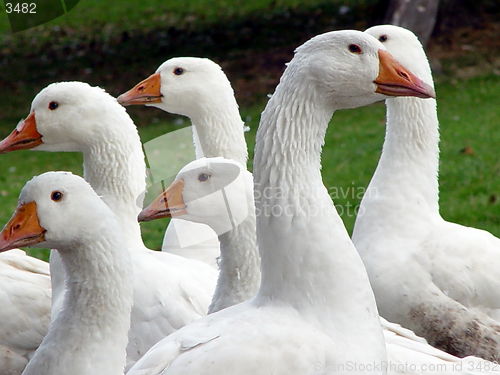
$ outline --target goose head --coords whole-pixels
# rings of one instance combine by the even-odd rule
[[[30,113],[26,119],[20,122],[15,130],[0,143],[0,154],[21,149],[33,149],[49,151],[83,151],[84,147],[98,139],[106,138],[107,132],[117,130],[109,128],[111,124],[118,123],[123,129],[117,131],[125,131],[125,127],[123,119],[128,116],[122,107],[117,104],[115,99],[99,87],[94,87],[82,82],[63,82],[52,84],[43,89],[33,100]]]
[[[303,88],[309,88],[310,99],[319,106],[326,108],[353,108],[363,106],[393,96],[413,96],[423,98],[435,97],[433,88],[412,73],[386,51],[382,43],[366,33],[353,30],[342,30],[319,35],[311,39],[296,49],[294,59],[288,64],[289,68],[282,77],[281,82],[285,80],[293,80],[294,84],[285,85],[291,87],[299,85]]]
[[[415,34],[409,30],[398,26],[390,25],[378,25],[365,30],[366,33],[371,35],[381,42],[389,53],[398,61],[410,70],[420,78],[431,85],[433,84],[431,70],[423,47]]]
[[[245,220],[253,208],[253,184],[252,175],[238,163],[232,160],[217,157],[198,159],[185,166],[177,175],[175,181],[146,208],[139,214],[138,221],[148,221],[165,217],[173,217],[208,225],[219,235],[229,231]]]
[[[0,252],[23,246],[51,248],[57,248],[61,251],[74,248],[81,238],[87,238],[92,235],[88,222],[101,222],[114,216],[95,193],[88,183],[80,177],[67,172],[47,172],[30,180],[21,191],[15,213],[0,234]]]
[[[144,105],[157,107],[168,112],[186,116],[192,118],[205,111],[209,111],[218,106],[228,102],[236,104],[233,91],[229,81],[219,65],[206,58],[182,57],[169,59],[161,65],[154,74],[139,83],[134,88],[116,98],[121,105]]]

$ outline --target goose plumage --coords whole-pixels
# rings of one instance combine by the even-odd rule
[[[27,375],[99,374],[122,375],[124,371],[131,309],[133,302],[133,283],[131,259],[122,230],[113,213],[82,178],[66,172],[51,172],[32,178],[21,191],[16,212],[0,234],[0,252],[16,246],[52,247],[58,250],[67,273],[66,291],[62,310],[52,322],[47,334],[23,373]]]
[[[142,240],[137,216],[141,210],[145,189],[146,169],[142,147],[136,127],[122,106],[102,89],[79,82],[64,82],[49,85],[38,94],[33,101],[30,116],[3,142],[5,152],[15,148],[26,133],[29,141],[21,142],[23,148],[34,147],[38,150],[53,151],[75,151],[83,153],[85,178],[117,216],[131,254],[134,267],[134,305],[132,309],[131,327],[127,351],[129,364],[135,363],[153,344],[177,329],[206,314],[216,284],[217,272],[206,264],[167,253],[152,251],[145,247]],[[63,272],[59,262],[53,263],[54,251],[51,256],[51,273]],[[59,289],[53,286],[53,292]]]
[[[496,266],[500,253],[500,240],[488,232],[445,221],[439,213],[438,194],[439,134],[435,99],[423,100],[416,98],[391,98],[386,100],[387,112],[386,136],[381,157],[374,175],[362,200],[352,237],[367,269],[381,315],[387,319],[408,328],[427,339],[429,343],[459,357],[474,355],[497,362],[500,358],[500,276]],[[432,83],[432,75],[424,50],[414,34],[402,28],[386,25],[371,28],[365,31],[383,42],[389,52],[426,82]]]
[[[255,224],[255,209],[253,195],[253,176],[238,162],[220,157],[216,158],[200,158],[186,165],[178,174],[174,182],[153,202],[139,214],[139,221],[147,221],[167,217],[174,217],[208,225],[218,234],[221,252],[219,263],[220,271],[216,288],[208,312],[213,313],[251,298],[257,293],[260,283],[260,259],[256,245]]]
[[[220,156],[237,161],[242,165],[246,166],[248,155],[246,143],[244,136],[244,124],[241,119],[232,87],[227,77],[219,65],[207,58],[178,57],[165,61],[153,75],[139,83],[132,89],[118,97],[118,101],[124,105],[138,104],[156,107],[168,112],[185,116],[191,119],[196,158]],[[197,237],[198,226],[204,224],[175,220],[168,226],[163,245],[162,250],[191,258],[206,261],[213,265],[215,259],[220,253],[218,244],[214,240],[201,243],[197,245],[181,247],[177,235],[188,235],[191,239]]]
[[[257,260],[258,252],[255,240],[255,222],[252,175],[236,161],[220,158],[202,158],[188,164],[180,171],[175,180],[157,199],[141,212],[138,219],[146,221],[173,216],[187,220],[202,222],[212,227],[219,236],[221,244],[220,275],[209,313],[247,300],[256,294],[260,281],[260,268]],[[478,358],[467,357],[463,359],[453,356],[431,346],[422,338],[417,336],[409,330],[380,318],[386,344],[388,359],[387,370],[390,375],[431,373],[450,374],[466,374],[473,369],[479,374],[487,371],[477,371],[479,367],[494,369],[496,364],[483,362]]]
[[[372,365],[386,361],[385,346],[374,298],[364,267],[322,182],[320,171],[320,154],[329,120],[336,109],[362,106],[384,98],[380,93],[396,95],[429,95],[418,79],[398,65],[374,38],[357,31],[339,31],[319,35],[297,49],[294,57],[287,67],[276,90],[263,113],[257,135],[254,169],[258,243],[262,267],[261,287],[255,298],[205,317],[183,328],[157,344],[130,370],[128,374],[253,374],[265,372],[275,374],[308,374],[329,372],[350,361],[371,366],[367,373],[382,374],[383,370]],[[321,220],[309,216],[313,208],[320,209]],[[414,79],[413,84],[403,77]]]
[[[0,254],[0,307],[0,350],[0,375],[17,375],[21,374],[26,365],[42,341],[47,332],[50,321],[51,303],[51,290],[49,264],[43,261],[29,256],[23,251],[19,249],[13,249]]]

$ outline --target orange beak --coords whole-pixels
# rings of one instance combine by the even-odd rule
[[[31,245],[45,241],[44,236],[46,230],[40,226],[37,214],[37,206],[34,201],[18,206],[15,212],[0,234],[0,252],[12,249]]]
[[[25,149],[30,149],[42,144],[42,135],[39,134],[37,130],[35,118],[35,113],[31,112],[30,114],[24,121],[20,122],[14,131],[2,141],[0,143],[0,153],[7,153],[13,151]]]
[[[177,216],[183,215],[187,214],[186,207],[187,207],[183,200],[182,193],[184,186],[184,179],[180,179],[175,181],[161,194],[146,208],[139,214],[138,219],[139,222],[147,221],[151,221],[156,219]]]
[[[380,62],[379,69],[379,74],[374,82],[377,86],[376,92],[379,93],[391,96],[412,96],[422,98],[435,98],[435,92],[433,88],[418,78],[405,68],[386,51],[382,50],[379,50],[379,58]]]
[[[118,97],[117,100],[120,104],[124,106],[133,105],[142,105],[154,103],[161,103],[162,94],[160,90],[161,88],[161,78],[160,73],[155,73],[146,79],[136,85],[135,87],[123,94]]]

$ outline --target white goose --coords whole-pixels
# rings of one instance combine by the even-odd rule
[[[181,57],[171,59],[163,63],[153,75],[138,84],[126,93],[119,96],[118,100],[122,105],[143,104],[157,107],[165,111],[186,116],[191,119],[196,154],[196,158],[222,156],[236,161],[246,167],[248,154],[244,134],[244,126],[239,113],[233,90],[229,81],[219,65],[208,59],[204,58]],[[163,245],[162,250],[200,260],[210,260],[211,265],[220,252],[217,243],[210,241],[194,246],[181,248],[177,236],[185,231],[190,237],[195,236],[198,230],[196,224],[175,220],[175,227],[185,229],[176,231],[173,225],[168,226]]]
[[[49,264],[29,256],[23,250],[15,249],[0,254],[0,375],[16,375],[21,374],[26,365],[40,344],[47,332],[50,321],[51,301],[51,286],[49,268]]]
[[[237,162],[221,158],[202,158],[190,163],[180,171],[175,180],[156,200],[141,212],[139,218],[144,221],[173,216],[186,220],[192,220],[210,225],[219,236],[221,244],[221,271],[213,300],[209,312],[214,312],[250,298],[256,294],[260,281],[260,271],[255,236],[255,219],[253,201],[253,183],[251,174],[240,166]],[[422,338],[396,324],[388,322],[381,317],[381,322],[386,343],[388,360],[387,369],[390,375],[431,373],[452,374],[489,373],[484,369],[489,368],[492,373],[500,374],[500,366],[482,361],[478,358],[468,357],[463,359],[453,356],[431,346]]]
[[[500,277],[497,266],[500,255],[500,240],[487,232],[447,222],[439,215],[438,194],[439,133],[435,99],[421,100],[417,98],[387,98],[387,130],[381,158],[360,207],[353,234],[353,240],[366,266],[381,315],[408,328],[427,339],[429,343],[457,356],[475,355],[490,360],[500,360]],[[430,68],[422,47],[411,31],[393,26],[378,26],[365,31],[380,40],[396,58],[427,82],[433,82]]]
[[[331,372],[349,363],[364,364],[364,373],[385,373],[378,365],[386,360],[385,346],[375,302],[364,267],[322,182],[320,171],[320,154],[329,120],[336,109],[360,106],[385,98],[375,92],[398,95],[428,95],[418,79],[398,65],[374,38],[355,30],[328,33],[315,37],[297,49],[262,117],[257,136],[255,164],[257,235],[262,265],[261,287],[255,298],[205,317],[183,328],[157,344],[130,370],[129,374],[255,374],[264,372],[275,374],[307,374]],[[314,208],[319,216],[311,219]]]
[[[219,263],[220,271],[217,286],[209,310],[209,314],[250,299],[257,293],[260,283],[260,257],[256,246],[255,225],[255,216],[252,174],[237,162],[219,157],[217,158],[201,158],[190,163],[181,170],[169,188],[139,214],[139,221],[148,221],[160,218],[173,216],[183,220],[188,220],[208,225],[218,234],[221,252]]]
[[[62,310],[51,324],[47,334],[22,375],[79,375],[98,374],[121,375],[124,370],[133,291],[132,264],[123,233],[113,213],[82,178],[63,172],[49,172],[34,178],[28,182],[21,192],[16,212],[0,234],[0,252],[19,246],[50,247],[59,250],[67,275],[67,290]]]
[[[64,82],[50,85],[39,93],[33,101],[31,113],[3,143],[3,151],[34,147],[38,150],[55,151],[78,151],[83,153],[84,163],[84,177],[116,215],[123,229],[134,266],[134,303],[128,349],[128,360],[131,364],[138,359],[154,344],[177,329],[206,314],[216,284],[217,272],[205,264],[167,253],[152,251],[146,248],[142,241],[137,215],[141,211],[146,171],[142,146],[135,126],[123,107],[102,89],[78,82]],[[62,268],[55,269],[51,258],[51,273],[62,275]],[[53,293],[62,288],[53,285]],[[54,280],[64,280],[60,277]]]

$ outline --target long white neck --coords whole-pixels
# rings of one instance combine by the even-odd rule
[[[257,248],[255,230],[256,222],[253,202],[250,198],[249,214],[247,218],[239,225],[233,229],[219,236],[221,253],[219,263],[220,272],[216,288],[208,313],[213,313],[228,307],[247,300],[256,295],[260,285],[260,257]]]
[[[60,252],[67,276],[65,297],[62,310],[52,322],[48,332],[25,374],[50,374],[55,375],[72,374],[99,374],[122,375],[126,360],[126,352],[131,308],[133,303],[132,274],[131,260],[124,239],[109,235],[111,230],[120,233],[118,226],[110,225],[99,231],[92,231],[93,238],[91,245],[75,242],[71,244],[71,248]]]
[[[415,235],[415,227],[406,225],[409,221],[415,223],[422,222],[428,223],[441,220],[438,201],[439,189],[438,185],[439,137],[436,103],[435,99],[401,98],[386,99],[387,111],[387,117],[386,136],[381,157],[375,173],[363,198],[359,209],[353,233],[353,240],[355,244],[363,240],[364,233],[372,231],[373,223],[378,223],[379,228],[388,230],[401,236],[410,237]]]
[[[341,328],[356,326],[369,337],[383,346],[377,309],[365,269],[322,181],[320,171],[320,155],[326,130],[334,109],[306,83],[301,85],[291,63],[262,115],[260,126],[257,133],[254,170],[257,223],[257,240],[261,256],[262,280],[256,303],[268,303],[289,305],[321,323],[322,328],[340,335],[347,340],[355,340],[358,346],[364,338],[351,336]],[[289,81],[295,78],[294,87]]]
[[[115,214],[123,230],[129,248],[143,247],[139,223],[137,221],[137,217],[142,208],[143,201],[146,188],[146,167],[140,139],[136,128],[129,116],[121,116],[119,130],[115,126],[103,127],[106,134],[102,134],[83,150],[84,160],[84,178],[111,209]],[[110,121],[117,121],[117,119],[111,119]]]
[[[206,104],[203,108],[189,115],[193,125],[193,134],[197,159],[204,157],[216,157],[220,156],[237,161],[242,165],[246,166],[248,155],[246,143],[244,136],[243,123],[241,119],[236,101],[232,94],[224,97],[221,103]],[[216,101],[217,97],[212,99]]]
[[[362,232],[370,229],[374,221],[380,226],[386,221],[391,223],[391,231],[406,231],[407,235],[412,235],[411,230],[405,223],[410,222],[440,220],[438,200],[439,191],[438,182],[439,150],[439,127],[436,100],[410,97],[398,97],[386,99],[387,114],[386,135],[379,163],[359,209],[353,234],[355,244],[358,230]],[[414,41],[409,40],[407,48],[401,44],[393,48],[394,56],[406,66],[426,83],[433,85],[432,72],[424,51],[417,39],[413,35]]]

